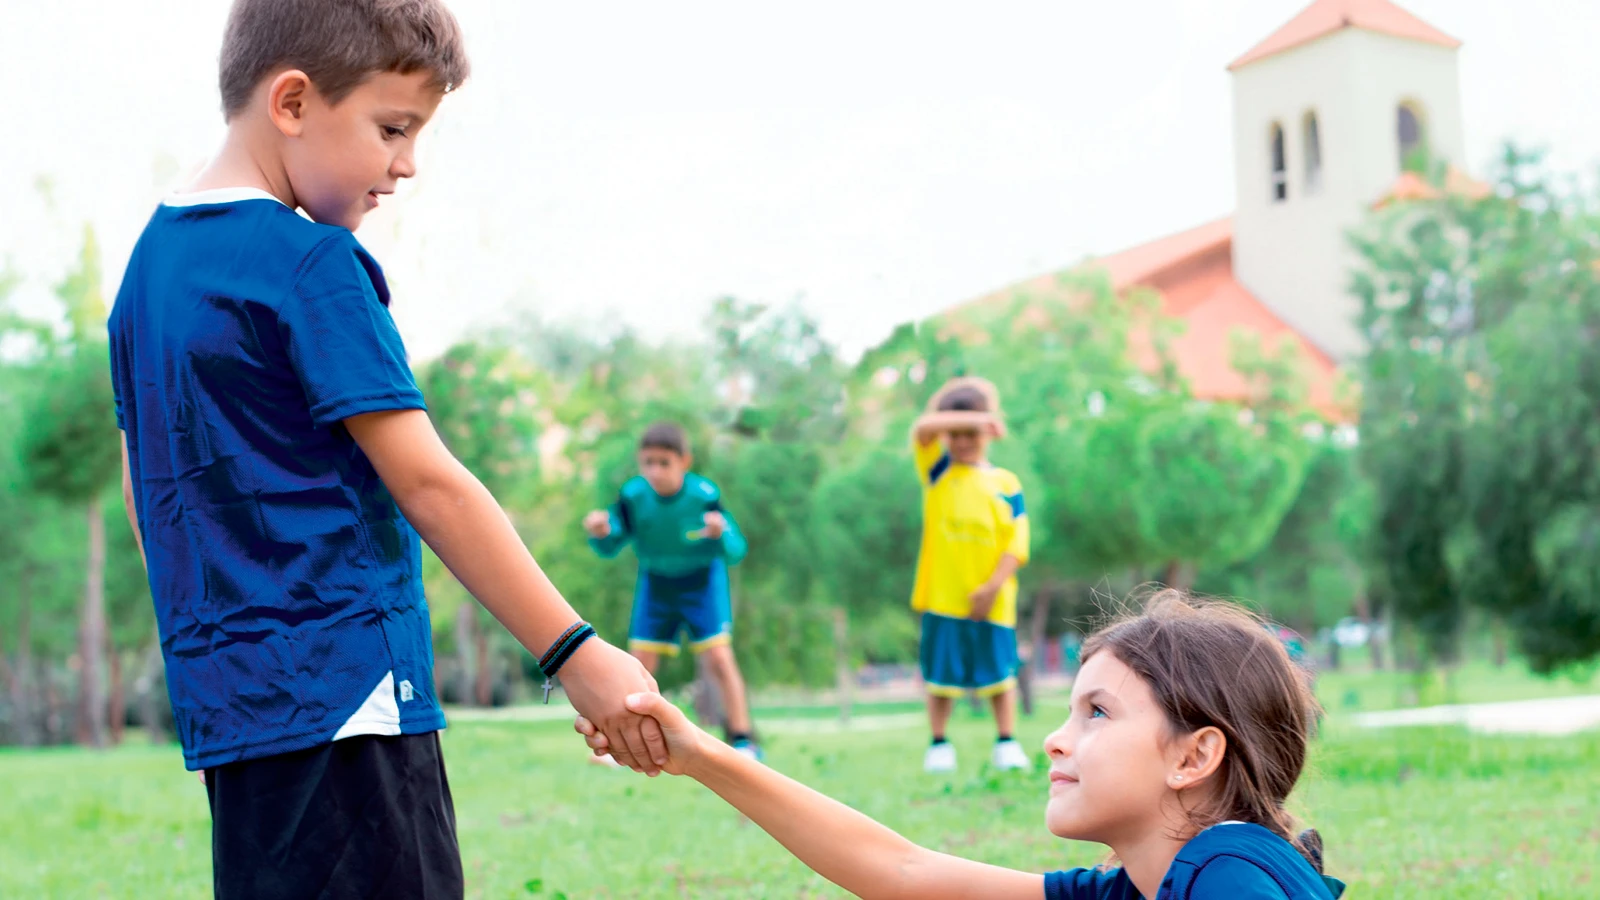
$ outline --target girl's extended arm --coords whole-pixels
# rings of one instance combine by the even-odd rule
[[[863,814],[742,755],[693,726],[674,705],[657,694],[637,694],[627,699],[629,710],[657,719],[667,738],[670,760],[666,768],[670,773],[690,775],[747,816],[811,869],[858,897],[877,900],[1044,900],[1043,876],[978,863],[923,848]],[[597,751],[605,749],[604,740],[582,719],[577,726]]]

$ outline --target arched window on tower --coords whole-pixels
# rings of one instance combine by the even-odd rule
[[[1322,159],[1320,139],[1320,130],[1318,118],[1314,111],[1307,111],[1303,118],[1302,125],[1305,162],[1304,180],[1306,193],[1311,194],[1319,192],[1322,180]]]
[[[1423,116],[1419,107],[1410,100],[1398,105],[1396,115],[1396,130],[1400,167],[1402,171],[1418,171],[1426,165],[1427,144]]]
[[[1271,172],[1271,195],[1274,202],[1284,202],[1288,196],[1288,188],[1284,130],[1281,124],[1274,122],[1271,128],[1270,138]]]

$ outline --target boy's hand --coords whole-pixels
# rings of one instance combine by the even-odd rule
[[[606,510],[596,510],[589,513],[583,521],[583,528],[590,536],[596,539],[604,539],[611,534],[610,515]]]
[[[719,540],[726,531],[726,520],[721,512],[713,511],[704,514],[704,528],[700,533],[700,537],[706,540]]]
[[[975,621],[983,621],[987,620],[992,610],[1001,586],[991,581],[984,584],[970,594],[969,599],[972,605],[968,618]]]
[[[650,717],[659,724],[666,741],[669,759],[663,769],[673,775],[689,775],[691,767],[702,759],[715,740],[688,720],[681,710],[660,694],[646,693],[632,695],[625,699],[628,710]],[[611,753],[608,737],[585,717],[579,716],[574,723],[575,730],[584,736],[586,743],[597,757]]]
[[[562,681],[567,697],[577,711],[612,739],[612,757],[621,764],[654,777],[668,761],[667,747],[657,720],[628,711],[623,702],[631,694],[657,692],[657,683],[640,662],[627,653],[597,638],[591,638],[576,651],[563,668]]]

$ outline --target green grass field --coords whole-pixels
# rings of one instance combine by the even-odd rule
[[[1477,736],[1446,728],[1361,732],[1343,725],[1335,708],[1294,806],[1326,836],[1331,872],[1348,880],[1354,897],[1594,897],[1600,885],[1600,731],[1560,739]],[[461,723],[449,729],[445,741],[471,898],[608,897],[780,898],[845,896],[790,858],[765,835],[690,781],[650,779],[591,766],[565,723]],[[209,821],[202,787],[183,769],[176,747],[141,745],[137,742],[100,754],[71,749],[0,753],[0,898],[206,897],[209,890]],[[1043,774],[996,776],[983,766],[991,733],[988,723],[961,712],[954,733],[965,767],[956,777],[932,778],[919,772],[924,730],[896,715],[853,733],[807,733],[801,728],[771,728],[767,747],[772,765],[863,810],[931,847],[1000,864],[1038,871],[1097,862],[1102,848],[1054,840],[1042,826]],[[1033,747],[1059,721],[1064,709],[1053,704],[1025,724],[1022,737]]]

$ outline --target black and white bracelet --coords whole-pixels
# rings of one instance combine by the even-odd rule
[[[543,686],[543,701],[547,706],[553,687],[553,680],[561,668],[584,642],[596,635],[594,628],[586,622],[581,621],[571,626],[558,638],[538,661],[538,667],[545,678]]]

